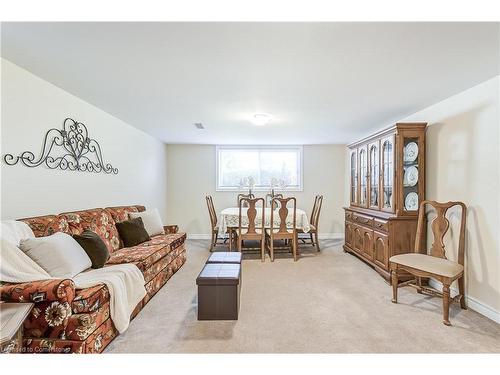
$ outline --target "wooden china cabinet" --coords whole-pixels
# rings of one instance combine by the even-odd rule
[[[344,251],[351,253],[369,264],[387,280],[390,280],[389,258],[397,254],[413,252],[416,234],[419,204],[425,197],[425,141],[426,123],[398,123],[348,146],[350,153],[350,206],[345,208],[345,238]],[[424,239],[421,251],[425,252],[426,244]]]

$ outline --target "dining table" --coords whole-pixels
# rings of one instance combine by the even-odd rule
[[[224,209],[220,212],[219,233],[219,237],[224,238],[226,233],[230,233],[239,227],[239,207],[229,207]],[[304,210],[297,208],[296,211],[296,229],[300,229],[305,233],[309,232],[310,228],[310,223],[307,215]],[[264,214],[264,228],[270,228],[271,212],[271,207],[264,207]],[[262,227],[262,207],[256,207],[257,211],[255,222],[256,227]],[[280,225],[279,209],[275,208],[273,215],[273,227],[278,228]],[[248,227],[248,219],[247,212],[248,208],[243,207],[241,212],[242,216],[242,227]],[[286,219],[287,227],[289,229],[293,228],[293,211],[290,209]],[[230,236],[230,244],[231,242],[231,234]]]

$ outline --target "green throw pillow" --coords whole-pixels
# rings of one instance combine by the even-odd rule
[[[116,227],[122,240],[125,247],[131,247],[150,240],[150,237],[145,229],[144,224],[141,217],[136,218],[116,223]]]

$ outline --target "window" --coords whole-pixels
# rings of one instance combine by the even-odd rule
[[[272,181],[277,189],[302,191],[302,146],[217,146],[216,150],[217,166],[217,190],[248,190],[248,179],[252,178],[254,182],[253,190],[270,190]]]

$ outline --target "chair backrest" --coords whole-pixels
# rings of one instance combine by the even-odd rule
[[[249,234],[262,234],[263,237],[265,234],[264,225],[265,227],[265,215],[264,198],[241,198],[239,201],[239,209],[238,232],[238,236]],[[248,206],[246,215],[248,220],[248,222],[245,233],[242,233],[243,226],[242,213],[242,209]],[[256,207],[259,202],[262,202],[261,213],[261,222],[258,228],[256,224],[256,220],[258,212]],[[261,229],[260,233],[257,232],[256,229]],[[246,202],[247,206],[243,206]]]
[[[245,194],[240,193],[237,197],[237,206],[239,206],[239,203],[242,198],[248,198],[252,199],[256,197],[254,195],[253,193]],[[245,203],[244,207],[248,207],[248,202],[245,202]]]
[[[310,223],[316,227],[317,228],[318,227],[319,219],[320,214],[322,205],[323,197],[322,195],[316,195],[311,215],[311,218]]]
[[[277,228],[275,228],[274,223],[274,209],[271,210],[270,221],[270,226],[272,234],[280,233],[278,234],[294,233],[296,230],[296,197],[289,197],[287,198],[272,198],[272,206],[276,205],[276,207],[279,207],[278,212],[280,218],[280,222],[277,233],[273,231]],[[292,225],[291,231],[288,230],[287,225],[287,219],[289,215],[289,210],[288,205],[289,201],[293,203]]]
[[[283,194],[279,193],[273,195],[272,193],[268,193],[267,195],[266,193],[265,200],[266,206],[268,205],[274,209],[277,207],[272,205],[272,199],[276,197],[277,198],[284,198]]]
[[[433,242],[430,251],[430,255],[432,256],[446,259],[446,254],[444,241],[444,237],[450,226],[449,221],[446,217],[447,211],[452,207],[457,206],[461,206],[461,219],[458,252],[458,263],[464,266],[465,246],[466,213],[467,209],[465,204],[461,202],[452,202],[442,203],[426,200],[421,202],[419,212],[415,245],[415,252],[419,252],[421,244],[421,238],[426,232],[426,206],[427,204],[433,207],[436,212],[436,216],[431,223],[431,227],[433,234]]]
[[[204,198],[206,198],[207,205],[209,213],[211,224],[212,228],[215,228],[217,225],[217,218],[216,213],[213,202],[212,196],[208,195]]]

